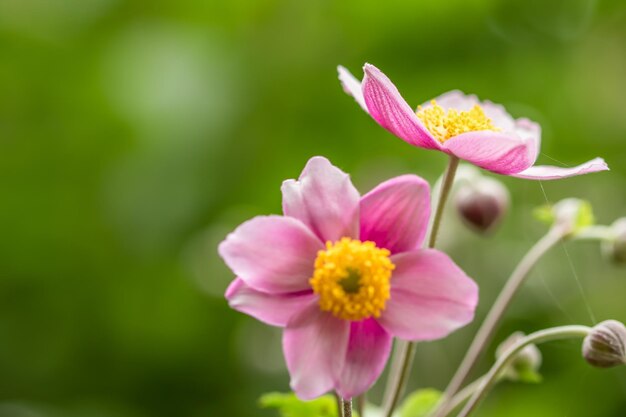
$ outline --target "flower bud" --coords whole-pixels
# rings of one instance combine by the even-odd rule
[[[463,183],[456,192],[455,201],[457,209],[461,218],[466,225],[473,230],[479,233],[488,233],[494,230],[504,217],[508,210],[509,202],[509,194],[506,188],[500,181],[484,176],[480,176],[472,181]]]
[[[594,225],[595,220],[592,209],[591,204],[587,201],[575,198],[566,198],[553,205],[550,205],[537,208],[534,213],[536,218],[550,225],[554,228],[558,228],[562,230],[567,237],[574,237],[582,233]]]
[[[535,344],[530,344],[525,347],[519,352],[515,356],[510,364],[503,372],[502,377],[506,378],[513,381],[518,381],[535,383],[541,381],[541,376],[538,372],[542,362],[542,356],[540,351]],[[496,357],[498,358],[503,355],[506,351],[526,336],[521,332],[515,332],[499,345],[496,351]]]
[[[608,320],[595,325],[590,333],[585,337],[582,348],[583,356],[587,362],[596,367],[605,368],[626,364],[626,327],[620,322],[613,320]]]
[[[626,218],[620,218],[611,225],[609,233],[609,238],[604,241],[602,246],[604,254],[614,263],[622,265],[626,264]]]

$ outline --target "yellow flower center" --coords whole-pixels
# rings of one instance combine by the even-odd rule
[[[379,317],[390,295],[390,278],[395,267],[389,258],[390,252],[386,249],[376,247],[375,243],[370,241],[363,242],[348,238],[342,238],[339,242],[326,242],[326,250],[319,251],[315,263],[315,268],[313,276],[309,281],[314,291],[319,297],[319,305],[321,310],[331,312],[335,317],[346,320],[357,321],[372,317]]]
[[[419,105],[416,114],[420,119],[426,128],[439,142],[443,143],[449,139],[460,134],[475,131],[487,130],[498,131],[501,130],[494,126],[492,120],[486,116],[482,108],[477,104],[472,107],[469,111],[460,111],[453,109],[449,109],[447,113],[442,107],[437,104],[435,100],[431,100],[431,107],[424,108]]]

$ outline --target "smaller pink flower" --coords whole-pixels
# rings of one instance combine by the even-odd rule
[[[480,102],[475,95],[466,95],[459,91],[451,91],[413,110],[402,97],[393,83],[376,66],[365,64],[363,81],[359,82],[345,67],[338,66],[339,78],[346,92],[354,97],[358,104],[382,127],[413,146],[437,150],[457,157],[494,173],[528,179],[543,180],[557,179],[600,171],[609,170],[603,158],[596,158],[578,166],[566,168],[534,165],[539,154],[541,138],[540,125],[525,118],[513,119],[502,106],[488,101]]]
[[[432,340],[441,338],[472,320],[478,297],[477,285],[446,255],[436,250],[421,249],[430,216],[430,190],[427,182],[414,175],[401,176],[384,182],[362,197],[352,184],[349,176],[321,157],[313,157],[307,164],[298,180],[286,180],[282,187],[284,216],[260,216],[243,223],[220,244],[219,253],[237,277],[227,290],[226,297],[231,307],[271,325],[283,327],[283,349],[291,379],[291,387],[301,399],[312,399],[334,389],[342,398],[351,398],[365,392],[381,374],[389,355],[393,336],[407,340]]]

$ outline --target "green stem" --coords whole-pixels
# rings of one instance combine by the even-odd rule
[[[407,348],[408,342],[397,339],[394,342],[392,357],[390,363],[388,375],[383,396],[383,401],[382,405],[383,409],[386,409],[391,398],[396,385],[401,366],[401,359],[406,355],[405,351]]]
[[[399,366],[397,374],[392,376],[392,380],[390,396],[386,398],[383,405],[384,411],[383,415],[386,417],[391,417],[405,386],[412,363],[416,346],[416,343],[412,342],[403,342],[402,349],[399,358]]]
[[[517,266],[501,291],[475,336],[464,358],[445,391],[437,410],[433,413],[433,417],[443,417],[443,410],[449,409],[447,403],[456,393],[463,384],[486,348],[509,305],[512,299],[526,279],[532,269],[545,253],[563,239],[567,232],[562,228],[554,227],[535,244],[523,258]]]
[[[343,412],[342,415],[344,417],[352,417],[352,400],[350,399],[342,399]]]
[[[428,246],[430,248],[435,248],[436,240],[437,239],[442,217],[447,200],[452,187],[459,162],[459,158],[451,155],[443,178],[439,196],[439,200],[437,206],[430,234]]]
[[[477,407],[492,386],[497,380],[499,375],[516,355],[520,351],[529,344],[537,344],[554,340],[587,336],[592,329],[586,326],[576,325],[570,325],[551,328],[538,331],[527,336],[522,339],[505,351],[503,355],[499,358],[487,374],[481,380],[480,384],[461,412],[457,417],[468,417]]]
[[[335,392],[334,395],[336,403],[337,415],[338,417],[342,417],[343,415],[343,409],[342,411],[343,406],[343,402],[340,396]]]
[[[392,371],[383,404],[384,411],[383,415],[386,417],[391,417],[400,397],[403,393],[412,363],[416,347],[416,342],[400,342],[397,359],[392,360],[391,367]],[[450,193],[459,162],[458,158],[454,156],[450,156],[446,170],[444,174],[429,239],[428,247],[432,249],[435,245],[441,222],[446,202]]]
[[[447,417],[450,414],[462,404],[470,398],[472,394],[476,391],[480,384],[481,384],[484,377],[481,377],[465,387],[461,390],[451,399],[446,408],[447,409],[442,410],[443,415]]]

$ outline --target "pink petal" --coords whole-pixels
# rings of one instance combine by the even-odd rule
[[[236,310],[247,314],[267,324],[275,326],[284,327],[292,316],[300,311],[315,297],[313,293],[309,291],[286,294],[271,294],[255,290],[249,286],[240,278],[236,278],[230,285],[227,290],[225,296],[228,301],[230,307]]]
[[[429,149],[441,149],[440,145],[422,124],[412,109],[402,97],[395,86],[382,72],[372,65],[367,64],[364,66],[365,76],[362,83],[364,99],[370,114],[383,128],[412,145]]]
[[[605,161],[601,158],[594,158],[594,159],[580,165],[573,167],[566,168],[553,166],[533,166],[523,171],[516,174],[512,174],[512,176],[525,179],[548,180],[559,179],[596,172],[609,170],[609,168]]]
[[[515,131],[515,127],[516,123],[515,119],[508,113],[503,105],[494,103],[488,100],[480,103],[480,104],[486,116],[492,121],[494,125],[500,129],[505,132]]]
[[[482,105],[476,95],[467,95],[459,90],[451,90],[451,91],[444,93],[433,99],[440,106],[446,111],[453,109],[460,111],[467,111],[477,104]],[[422,105],[423,109],[431,106],[431,102],[430,100]]]
[[[370,240],[375,242],[378,247],[386,248],[393,253],[408,251],[419,247],[424,239],[428,225],[430,214],[430,192],[428,183],[421,178],[414,175],[406,175],[391,179],[380,184],[361,199],[361,225],[360,232],[361,240]]]
[[[283,335],[283,348],[288,368],[291,378],[291,388],[301,400],[309,400],[320,396],[334,388],[344,363],[349,338],[350,328],[349,322],[338,319],[328,312],[322,312],[316,302],[310,304],[289,321]]]
[[[515,120],[515,126],[514,130],[516,135],[525,140],[529,145],[529,156],[534,164],[539,154],[541,143],[541,129],[540,125],[526,118],[522,118]]]
[[[359,194],[347,174],[331,164],[325,157],[313,157],[308,162],[298,180],[290,180],[284,181],[282,186],[284,215],[298,219],[308,226],[322,241],[336,241],[343,237],[351,237],[358,238]]]
[[[313,273],[315,259],[319,250],[323,249],[323,244],[303,223],[293,218],[278,216],[258,216],[242,224],[220,244],[218,250],[221,256],[232,271],[254,289],[270,293],[284,293],[301,291],[310,289],[308,281]]]
[[[392,338],[373,318],[361,321],[350,323],[350,333],[346,358],[336,389],[338,394],[343,398],[353,398],[367,391],[375,382],[383,371],[391,350]]]
[[[354,77],[347,69],[342,66],[338,66],[338,76],[341,83],[343,87],[345,92],[353,97],[358,104],[367,112],[368,112],[363,95],[362,89],[361,82]]]
[[[478,298],[478,287],[446,254],[435,250],[422,250],[394,255],[391,259],[396,266],[391,279],[391,296],[378,322],[391,334],[402,339],[411,340],[432,340],[441,338],[472,321]]]
[[[472,109],[475,105],[479,105],[484,111],[486,116],[490,118],[494,124],[496,126],[504,131],[513,131],[515,127],[515,122],[512,116],[506,110],[503,105],[491,102],[490,100],[480,101],[476,95],[467,95],[458,90],[454,90],[441,95],[434,99],[440,106],[446,110],[455,109],[459,111],[467,111]],[[423,107],[431,105],[426,103]]]
[[[514,135],[491,131],[475,131],[461,134],[448,140],[444,143],[444,150],[477,166],[496,173],[508,175],[522,171],[531,166],[534,160],[534,145],[528,140],[523,139]]]

